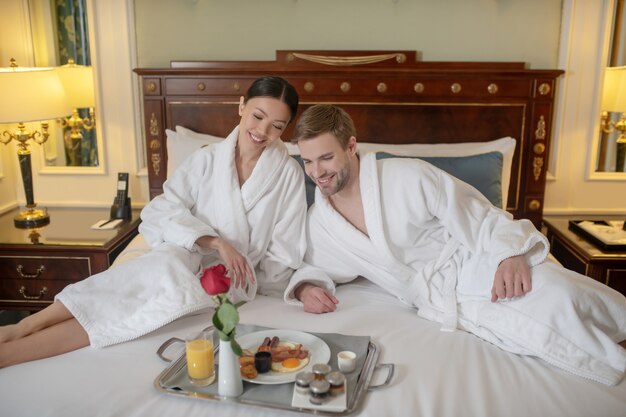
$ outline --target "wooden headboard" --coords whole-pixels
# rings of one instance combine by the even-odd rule
[[[166,176],[167,157],[165,129],[181,125],[195,131],[225,137],[239,121],[236,105],[253,80],[263,75],[277,75],[283,77],[295,86],[300,96],[300,112],[308,106],[319,103],[332,103],[342,106],[354,118],[359,141],[397,144],[479,142],[510,136],[517,139],[512,171],[507,210],[517,218],[529,218],[539,227],[542,215],[545,187],[545,178],[550,142],[556,85],[562,70],[528,70],[523,63],[418,62],[414,51],[277,51],[276,61],[172,61],[170,69],[135,69],[142,83],[145,138],[151,198],[161,193]],[[292,134],[293,122],[282,139],[289,140]]]

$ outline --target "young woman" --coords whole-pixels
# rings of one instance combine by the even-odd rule
[[[0,368],[32,360],[53,356],[86,346],[101,347],[134,339],[152,331],[184,315],[211,305],[211,300],[199,283],[199,275],[204,268],[220,263],[225,265],[231,280],[231,297],[250,300],[257,293],[281,295],[293,270],[299,267],[305,248],[305,224],[306,206],[303,173],[297,162],[290,158],[280,136],[297,112],[298,96],[292,85],[277,77],[265,77],[255,81],[239,103],[240,124],[223,142],[194,152],[166,181],[163,194],[152,200],[142,211],[140,232],[152,249],[147,253],[65,288],[46,309],[25,318],[18,324],[0,327]]]

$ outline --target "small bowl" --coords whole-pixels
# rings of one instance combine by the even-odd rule
[[[356,354],[351,351],[342,351],[337,354],[337,358],[338,366],[340,371],[346,373],[353,372],[356,367]]]

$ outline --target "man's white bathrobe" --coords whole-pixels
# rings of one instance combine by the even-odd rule
[[[308,246],[303,267],[294,274],[285,293],[285,301],[295,305],[302,304],[293,298],[293,291],[300,282],[312,282],[334,291],[335,283],[346,283],[360,275],[376,283],[403,301],[416,307],[419,316],[442,323],[442,330],[464,329],[513,353],[537,356],[552,364],[584,377],[608,384],[616,384],[623,376],[626,366],[626,352],[616,342],[626,339],[626,298],[608,287],[546,260],[549,248],[546,238],[527,220],[514,221],[508,213],[493,206],[477,190],[423,161],[396,158],[376,160],[374,154],[368,154],[361,159],[360,184],[368,237],[345,220],[317,190],[315,203],[309,210],[307,226]],[[496,270],[502,260],[523,253],[532,269],[532,291],[520,298],[492,303],[490,297]]]
[[[101,347],[130,340],[152,331],[188,313],[210,306],[212,302],[199,283],[199,276],[203,268],[222,262],[217,251],[203,251],[194,243],[200,236],[220,236],[245,256],[255,271],[256,283],[232,296],[237,299],[252,299],[256,292],[278,296],[282,294],[293,271],[300,266],[306,245],[305,232],[306,204],[303,173],[297,162],[290,157],[282,140],[277,140],[263,151],[249,179],[240,188],[234,160],[238,131],[237,127],[223,142],[194,152],[164,184],[164,193],[151,201],[142,211],[140,232],[152,249],[147,253],[65,288],[56,298],[68,308],[88,333],[91,346]]]

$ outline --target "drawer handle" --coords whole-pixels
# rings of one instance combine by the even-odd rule
[[[21,293],[24,298],[24,299],[31,300],[38,300],[42,298],[47,292],[49,290],[45,286],[39,291],[39,295],[37,296],[31,296],[26,294],[26,287],[24,286],[20,286],[22,287],[19,289],[20,295]]]
[[[36,272],[33,274],[24,273],[23,270],[24,268],[22,264],[18,265],[16,271],[17,269],[18,274],[23,278],[38,278],[45,270],[45,269],[44,265],[40,265]]]

